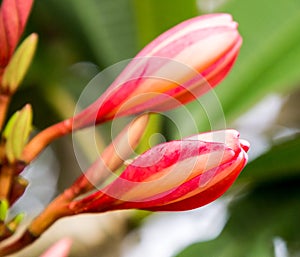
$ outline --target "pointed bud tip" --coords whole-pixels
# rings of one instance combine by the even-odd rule
[[[8,211],[9,207],[9,204],[7,200],[6,199],[2,199],[1,201],[0,199],[0,221],[3,221],[1,222],[5,221]]]
[[[249,152],[248,151],[250,147],[250,143],[247,141],[243,139],[239,139],[240,145],[245,152]]]

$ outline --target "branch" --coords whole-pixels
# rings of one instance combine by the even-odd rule
[[[46,146],[56,139],[60,137],[70,133],[72,130],[72,119],[68,119],[53,125],[49,127],[42,131],[34,137],[33,138],[25,147],[22,154],[21,159],[23,161],[28,164],[29,163],[38,156],[39,152],[40,154]]]
[[[72,193],[69,189],[52,201],[43,212],[38,215],[31,223],[27,229],[23,233],[20,237],[11,243],[7,244],[0,248],[0,257],[6,256],[6,255],[14,253],[24,248],[32,243],[54,223],[59,219],[71,215],[75,213],[69,207],[70,202],[73,200],[74,193]]]
[[[2,130],[6,117],[7,112],[11,97],[9,95],[5,94],[0,94],[0,131]]]

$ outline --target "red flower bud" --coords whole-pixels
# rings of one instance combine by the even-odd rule
[[[237,30],[237,23],[233,22],[231,16],[227,14],[213,14],[198,17],[188,20],[174,27],[161,35],[144,48],[127,66],[102,96],[84,110],[74,117],[73,123],[73,128],[77,129],[97,123],[101,123],[116,117],[148,111],[164,111],[174,108],[191,101],[208,91],[222,80],[231,68],[237,56],[242,40]]]
[[[0,71],[6,66],[15,49],[20,38],[25,26],[34,0],[3,0],[1,5],[0,14]]]
[[[237,131],[233,130],[225,130],[205,133],[182,139],[161,144],[149,150],[137,158],[125,169],[121,175],[110,184],[101,190],[77,202],[72,203],[71,208],[77,212],[101,212],[110,210],[136,208],[157,211],[179,211],[193,209],[209,203],[221,196],[233,183],[247,162],[247,152],[249,148],[248,142],[239,139],[239,135]]]

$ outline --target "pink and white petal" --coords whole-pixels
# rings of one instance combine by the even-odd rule
[[[225,26],[231,28],[236,28],[237,24],[232,21],[232,17],[228,14],[210,14],[196,17],[183,22],[162,34],[145,47],[137,56],[148,56],[153,54],[172,42],[176,41],[179,38],[186,34],[192,33],[196,30],[209,28],[214,27]]]
[[[98,205],[101,209],[105,206],[114,202],[131,201],[138,201],[148,196],[151,196],[169,190],[202,173],[207,169],[218,166],[234,157],[234,152],[223,144],[213,143],[208,143],[192,140],[174,141],[159,145],[149,150],[134,160],[123,172],[118,178],[102,190],[84,198],[76,203],[72,208],[82,208],[86,207],[86,210],[93,208]]]
[[[163,205],[153,205],[143,209],[154,211],[181,211],[194,209],[200,207],[209,203],[215,200],[224,194],[228,189],[234,182],[242,170],[246,163],[246,158],[239,162],[238,164],[225,178],[215,183],[194,195],[184,199],[167,204]]]
[[[2,3],[0,13],[0,44],[1,48],[0,61],[0,67],[4,67],[7,64],[10,57],[13,53],[15,49],[26,24],[33,2],[33,0],[3,0]]]

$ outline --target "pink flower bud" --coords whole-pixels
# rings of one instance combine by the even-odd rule
[[[15,49],[20,38],[25,26],[34,0],[3,0],[1,5],[0,14],[0,71],[6,66]]]
[[[149,150],[137,158],[125,169],[121,175],[110,184],[101,190],[81,200],[72,204],[71,208],[77,212],[101,212],[110,210],[136,208],[157,211],[179,211],[193,209],[209,203],[221,196],[233,183],[247,162],[247,152],[249,148],[248,142],[240,139],[237,131],[233,130],[224,130],[205,133],[182,139],[161,144]]]
[[[222,80],[231,68],[237,56],[242,40],[237,30],[237,25],[228,14],[211,14],[190,19],[172,28],[161,35],[145,47],[128,65],[101,97],[73,118],[73,128],[77,129],[97,123],[101,123],[116,117],[148,111],[165,111],[174,108],[191,101],[208,91]]]

